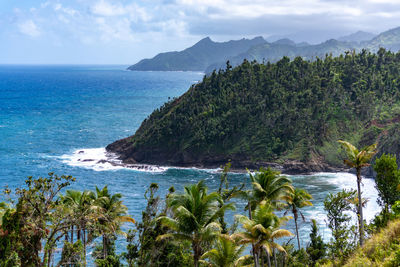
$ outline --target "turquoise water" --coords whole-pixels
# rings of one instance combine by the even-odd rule
[[[146,117],[170,98],[182,95],[191,85],[202,79],[203,73],[185,72],[137,72],[125,71],[126,66],[0,66],[0,187],[8,186],[14,188],[21,186],[27,176],[44,176],[49,172],[76,176],[77,182],[71,186],[81,190],[108,185],[113,193],[122,193],[124,202],[129,207],[129,212],[136,220],[140,220],[141,212],[146,204],[143,194],[150,183],[155,182],[160,185],[160,193],[163,197],[171,185],[180,191],[184,185],[204,178],[211,189],[215,189],[219,182],[219,173],[215,170],[182,169],[176,168],[155,168],[147,172],[117,167],[96,162],[105,157],[104,147],[115,140],[132,135]],[[313,175],[292,176],[295,186],[307,189],[314,197],[314,207],[304,208],[304,214],[307,221],[299,223],[303,246],[307,245],[310,226],[309,219],[316,218],[322,230],[323,237],[328,240],[330,235],[326,228],[322,202],[328,192],[335,192],[343,188],[356,188],[356,182],[353,175],[345,173],[321,173]],[[378,209],[376,202],[377,195],[372,179],[364,179],[363,195],[370,199],[366,209],[367,219],[371,219]],[[245,174],[230,174],[230,182],[233,186],[249,179]],[[294,223],[290,222],[286,227],[294,232]],[[242,212],[244,203],[239,203],[237,212]],[[121,241],[118,249],[124,249]]]

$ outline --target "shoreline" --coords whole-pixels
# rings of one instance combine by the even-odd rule
[[[266,168],[271,168],[284,174],[293,175],[307,175],[320,172],[329,172],[333,173],[342,172],[351,172],[351,170],[345,168],[330,166],[324,163],[319,164],[315,163],[305,163],[294,160],[290,160],[286,161],[282,164],[274,162],[250,162],[245,160],[241,161],[236,160],[197,162],[176,162],[171,164],[166,161],[162,162],[137,162],[131,159],[124,160],[121,154],[107,150],[109,157],[108,162],[116,166],[135,169],[139,167],[144,168],[175,168],[209,170],[217,170],[222,171],[225,165],[230,161],[232,165],[229,172],[236,173],[247,173],[247,170],[252,171],[258,171],[261,167]],[[117,159],[118,162],[114,161]]]
[[[145,172],[164,172],[170,169],[196,169],[201,171],[205,171],[217,173],[221,173],[225,165],[228,161],[218,161],[214,162],[210,161],[204,163],[193,162],[191,163],[183,162],[176,164],[162,163],[132,162],[132,160],[126,161],[122,160],[120,155],[114,152],[108,151],[104,147],[100,148],[85,148],[77,149],[68,154],[65,154],[59,157],[63,162],[69,165],[91,169],[98,171],[102,171],[127,169]],[[323,163],[319,164],[315,163],[316,162],[307,164],[302,162],[291,160],[287,160],[282,164],[271,162],[259,162],[237,161],[231,161],[232,165],[229,173],[245,174],[248,170],[252,172],[259,170],[260,167],[267,168],[269,167],[286,175],[310,175],[323,172],[330,173],[336,173],[343,172],[355,174],[355,171],[347,168],[334,167]],[[363,169],[363,177],[375,177],[371,167]]]
[[[194,169],[202,171],[208,171],[218,173],[222,173],[224,165],[197,165],[199,164],[191,165],[175,165],[161,164],[139,163],[123,163],[122,160],[119,164],[112,161],[106,161],[114,166],[129,169],[133,169],[139,171],[159,172],[160,170],[165,171],[169,169]],[[317,173],[348,173],[355,174],[355,170],[346,168],[330,167],[310,170],[306,170],[288,169],[283,165],[275,163],[271,163],[264,165],[257,168],[235,168],[231,167],[228,173],[241,174],[246,174],[248,169],[250,172],[254,172],[260,169],[260,167],[266,168],[270,167],[274,170],[281,172],[281,174],[286,175],[313,175]],[[366,178],[376,178],[371,168],[365,168],[362,172],[362,176]]]

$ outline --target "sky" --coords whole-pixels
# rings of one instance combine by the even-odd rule
[[[47,0],[0,0],[0,64],[133,64],[144,58],[150,58],[161,52],[182,50],[192,45],[201,39],[208,36],[215,41],[227,41],[232,39],[251,38],[258,36],[269,37],[288,37],[298,42],[318,43],[331,38],[335,38],[361,30],[377,34],[386,30],[400,26],[400,0],[231,0]]]

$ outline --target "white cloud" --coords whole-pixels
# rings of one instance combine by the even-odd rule
[[[76,10],[72,8],[67,7],[63,7],[62,4],[58,3],[53,6],[54,11],[62,12],[68,15],[73,16],[77,15],[79,12]]]
[[[334,1],[308,0],[304,0],[300,2],[297,0],[281,0],[279,1],[273,0],[196,0],[178,0],[179,5],[207,14],[211,10],[218,11],[210,14],[211,17],[216,18],[238,17],[245,18],[253,18],[268,15],[308,15],[325,13],[328,14],[340,14],[358,16],[362,14],[362,9],[356,6],[353,2],[348,4],[344,3],[339,4]]]
[[[41,8],[45,8],[51,4],[49,1],[47,1],[41,4]]]
[[[134,36],[131,31],[130,22],[130,21],[126,18],[114,21],[109,21],[102,17],[96,19],[96,21],[99,31],[101,34],[100,36],[102,41],[109,42],[113,40],[132,41],[134,41]]]
[[[395,5],[399,4],[399,0],[369,0],[367,1],[372,3],[379,4],[391,4]]]
[[[93,6],[91,10],[94,14],[104,16],[116,16],[125,15],[127,12],[126,8],[119,3],[112,4],[104,0],[100,0]]]
[[[18,28],[21,33],[32,37],[37,37],[41,35],[41,32],[36,24],[31,20],[27,20],[18,24]]]
[[[313,36],[319,36],[321,32],[325,31],[326,35],[319,37],[318,41],[359,30],[378,32],[398,26],[396,19],[399,15],[400,9],[400,0],[263,0],[104,0],[42,0],[43,3],[24,8],[16,4],[14,12],[19,31],[32,37],[53,35],[66,42],[75,42],[87,45],[95,45],[101,43],[108,44],[136,43],[141,41],[159,43],[161,47],[168,40],[179,44],[209,35],[218,41],[243,37],[297,34],[306,40]]]

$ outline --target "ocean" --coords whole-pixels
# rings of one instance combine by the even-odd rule
[[[73,176],[78,179],[70,188],[82,190],[87,189],[93,190],[107,185],[112,193],[121,193],[131,216],[140,222],[142,210],[147,206],[143,194],[151,182],[159,183],[159,194],[165,196],[169,187],[174,186],[178,192],[186,185],[204,179],[211,190],[218,188],[220,175],[218,170],[205,170],[193,168],[177,168],[162,166],[157,166],[147,169],[129,169],[113,166],[108,163],[98,163],[106,157],[104,146],[118,139],[132,135],[146,117],[154,110],[170,99],[182,95],[191,85],[200,81],[204,74],[196,72],[148,72],[126,71],[126,66],[75,66],[71,65],[49,66],[0,65],[0,188],[7,186],[12,189],[23,186],[27,176],[39,177],[51,172]],[[304,208],[303,213],[307,220],[299,223],[302,247],[309,243],[310,219],[316,219],[324,239],[328,241],[330,236],[323,207],[323,200],[329,192],[336,192],[342,189],[356,188],[356,180],[354,175],[347,173],[318,173],[311,175],[302,175],[290,176],[295,186],[306,189],[313,197],[313,206]],[[380,209],[376,202],[377,194],[373,179],[365,178],[363,182],[363,196],[369,199],[365,212],[366,219],[370,220]],[[245,174],[229,174],[230,185],[237,185],[244,181],[249,182],[249,177]],[[235,213],[242,213],[245,202],[240,202]],[[118,243],[118,251],[124,251],[124,243],[121,237]],[[292,219],[285,227],[295,233]],[[125,229],[131,227],[126,224]]]

